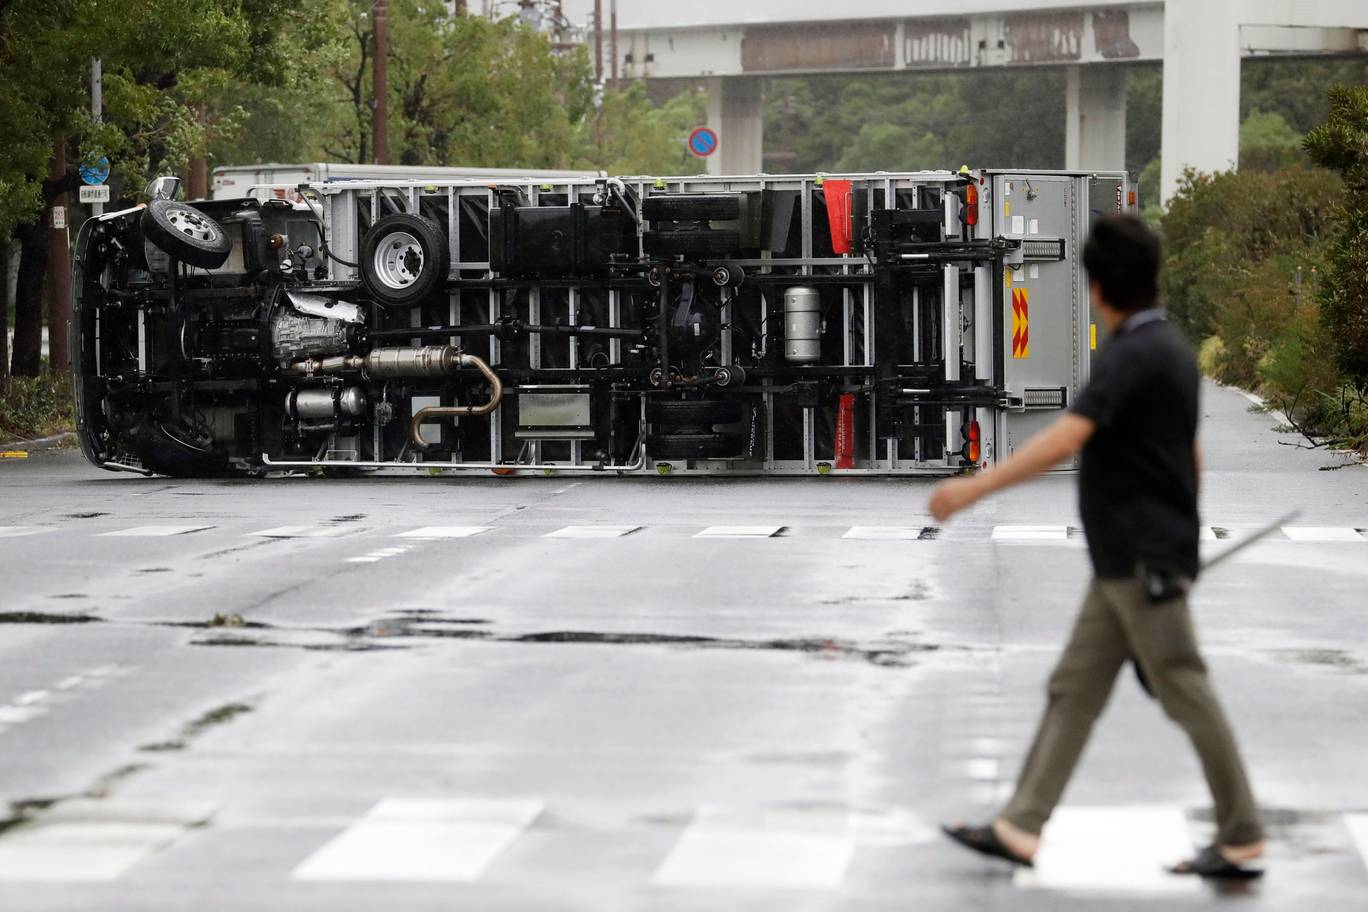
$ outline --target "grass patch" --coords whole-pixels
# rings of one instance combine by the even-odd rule
[[[54,435],[74,429],[74,406],[70,374],[45,374],[38,377],[0,377],[0,441],[26,440]]]

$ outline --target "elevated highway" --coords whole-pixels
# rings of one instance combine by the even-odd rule
[[[1360,54],[1368,52],[1368,3],[1363,0],[1144,0],[1127,3],[1100,3],[1093,0],[865,0],[842,4],[821,0],[693,0],[681,4],[618,0],[618,41],[604,46],[625,78],[708,80],[710,125],[720,132],[720,150],[709,162],[712,173],[748,173],[760,170],[763,138],[762,85],[766,77],[819,74],[957,71],[982,67],[1063,67],[1067,73],[1066,168],[1123,169],[1126,113],[1125,64],[1162,61],[1164,68],[1162,184],[1167,197],[1186,166],[1208,171],[1227,169],[1238,162],[1240,59],[1276,55]],[[594,0],[569,0],[566,11],[579,22],[592,19]]]

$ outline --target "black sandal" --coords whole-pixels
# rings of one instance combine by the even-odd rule
[[[1214,844],[1203,849],[1194,857],[1168,869],[1170,873],[1180,875],[1194,874],[1203,878],[1223,880],[1251,880],[1262,876],[1264,872],[1263,868],[1248,867],[1232,862],[1223,855]]]
[[[1017,855],[998,838],[991,825],[976,827],[962,825],[954,827],[942,825],[941,829],[950,838],[963,846],[981,854],[1006,860],[1016,865],[1030,868],[1034,867],[1033,860]]]

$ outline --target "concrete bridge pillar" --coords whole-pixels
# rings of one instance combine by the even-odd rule
[[[708,101],[707,124],[718,133],[719,150],[707,159],[708,173],[714,175],[754,174],[761,171],[763,144],[763,105],[761,79],[754,77],[712,77],[707,80]]]
[[[1070,170],[1124,170],[1126,147],[1126,75],[1123,68],[1112,65],[1072,66],[1066,68],[1066,140],[1065,167]]]
[[[1180,176],[1188,166],[1204,172],[1228,170],[1238,165],[1240,90],[1239,6],[1238,0],[1202,0],[1198,2],[1170,2],[1165,3],[1162,117],[1161,196],[1165,205],[1177,189]]]

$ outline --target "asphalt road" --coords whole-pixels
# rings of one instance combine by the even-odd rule
[[[832,478],[741,480],[444,477],[183,482],[102,473],[69,451],[0,463],[0,792],[0,910],[424,909],[537,910],[1128,909],[1216,905],[1229,897],[1159,870],[1210,835],[1210,803],[1186,741],[1128,676],[1119,684],[1031,876],[970,856],[937,836],[938,821],[987,818],[1008,789],[1044,699],[1043,684],[1087,578],[1071,477],[1048,477],[936,530],[924,509],[929,482]],[[1303,516],[1202,581],[1194,601],[1201,635],[1271,826],[1268,876],[1239,899],[1246,909],[1368,908],[1368,624],[1368,469],[1292,447],[1236,393],[1211,387],[1206,393],[1204,513],[1211,554],[1295,506]]]

